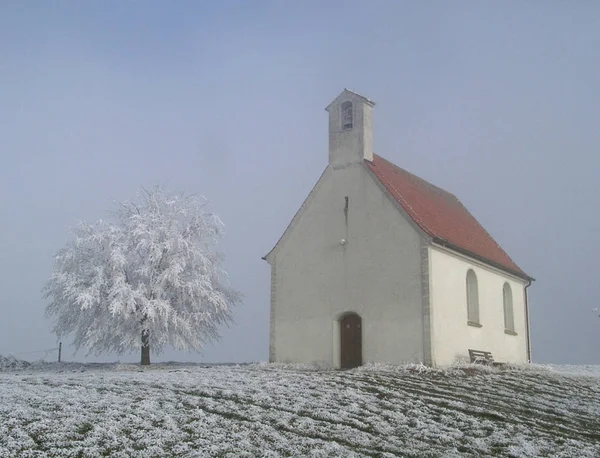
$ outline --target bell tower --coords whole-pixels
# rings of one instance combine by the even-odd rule
[[[366,160],[373,161],[372,109],[376,103],[346,88],[326,108],[329,114],[329,163],[334,169],[341,168]]]

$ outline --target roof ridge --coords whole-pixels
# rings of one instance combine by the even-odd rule
[[[373,156],[378,158],[383,161],[387,162],[388,164],[402,172],[407,174],[419,181],[422,182],[446,195],[451,197],[460,202],[460,201],[455,194],[444,189],[407,170],[395,164],[389,160],[377,154],[373,153]]]

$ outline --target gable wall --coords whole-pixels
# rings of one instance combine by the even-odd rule
[[[501,272],[457,255],[452,254],[441,248],[429,247],[432,338],[432,348],[435,364],[445,366],[453,363],[455,359],[468,359],[468,349],[491,351],[495,360],[500,362],[523,363],[527,362],[527,340],[524,293],[524,282]],[[467,306],[466,277],[468,269],[473,269],[477,277],[479,293],[479,311],[481,328],[467,325]],[[513,300],[513,308],[516,336],[505,334],[504,329],[503,289],[505,281],[511,285]]]
[[[272,361],[316,363],[337,367],[339,363],[339,326],[337,321],[344,312],[356,312],[362,317],[363,362],[372,361],[394,363],[423,360],[423,337],[420,235],[402,215],[361,163],[339,170],[327,169],[306,208],[277,248],[271,261],[273,271],[271,341],[271,357]],[[345,196],[349,196],[349,208],[347,222],[344,213]],[[346,245],[339,244],[342,237],[348,241]]]

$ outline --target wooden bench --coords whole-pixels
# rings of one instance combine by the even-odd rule
[[[494,365],[494,360],[491,352],[471,349],[468,349],[471,364],[472,363],[477,363],[489,365]]]

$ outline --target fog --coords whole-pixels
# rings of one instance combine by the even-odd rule
[[[160,185],[208,197],[228,228],[222,246],[233,286],[245,293],[244,303],[235,309],[235,323],[222,331],[222,339],[198,355],[167,350],[153,360],[228,362],[268,360],[270,270],[262,258],[274,245],[328,162],[328,119],[324,108],[345,86],[374,100],[374,147],[377,154],[457,195],[521,268],[537,279],[530,290],[532,349],[534,362],[600,363],[600,320],[591,310],[599,305],[598,260],[600,256],[599,176],[600,116],[600,3],[590,2],[314,2],[45,2],[12,2],[0,6],[0,354],[27,352],[56,347],[40,289],[51,273],[52,256],[70,238],[69,229],[79,220],[103,218],[116,200],[131,199],[140,186]],[[63,357],[70,360],[135,361],[138,354],[86,357],[84,350],[74,355],[65,338]]]

